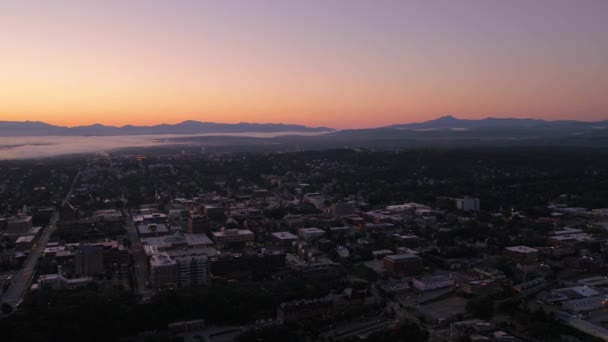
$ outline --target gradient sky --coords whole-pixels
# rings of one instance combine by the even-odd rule
[[[34,120],[69,126],[99,123],[116,125],[174,123],[188,119],[224,122],[279,122],[329,126],[339,128],[368,127],[425,120],[449,114],[464,118],[499,117],[526,117],[591,120],[608,119],[608,0],[367,0],[275,0],[216,0],[106,0],[0,1],[0,120]]]

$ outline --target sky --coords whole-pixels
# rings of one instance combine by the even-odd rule
[[[226,122],[280,122],[339,128],[377,127],[391,124],[423,121],[450,114],[461,118],[510,117],[593,120],[608,119],[608,0],[367,0],[241,0],[108,0],[0,1],[0,120],[40,121],[67,126],[101,123],[109,125],[175,123],[187,120]]]

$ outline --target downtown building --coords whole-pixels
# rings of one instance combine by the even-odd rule
[[[157,288],[168,288],[194,286],[206,284],[208,280],[209,272],[209,260],[207,256],[203,255],[192,255],[176,257],[171,257],[167,252],[161,252],[151,256],[149,261],[150,281],[152,287]]]

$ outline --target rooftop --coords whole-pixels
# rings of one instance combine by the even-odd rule
[[[387,259],[395,261],[409,259],[419,259],[419,256],[418,256],[414,254],[407,253],[405,254],[397,254],[385,256],[385,259]]]
[[[168,233],[169,231],[166,225],[162,224],[158,223],[160,224],[138,224],[137,229],[139,234],[147,234],[164,233]]]
[[[302,228],[298,230],[298,233],[301,234],[324,234],[325,232],[325,231],[318,228],[312,227],[310,228]]]
[[[223,230],[216,232],[212,232],[213,236],[215,237],[219,237],[235,235],[243,235],[241,236],[248,235],[253,235],[255,234],[251,231],[247,229],[223,229]]]
[[[150,265],[151,267],[156,266],[166,266],[175,264],[177,263],[173,260],[171,258],[167,253],[158,253],[160,254],[155,254],[150,257]]]
[[[511,252],[527,254],[530,253],[537,253],[538,251],[537,249],[525,246],[512,246],[510,247],[505,247],[505,249],[511,251]]]
[[[298,239],[298,237],[293,234],[289,232],[275,232],[271,234],[273,237],[278,239],[281,240],[291,240]]]
[[[422,282],[430,282],[443,281],[452,279],[452,276],[450,275],[431,275],[433,276],[429,276],[417,278],[415,279]]]
[[[159,249],[167,249],[176,248],[182,246],[190,247],[199,246],[211,245],[214,243],[204,234],[184,234],[182,235],[173,235],[158,237],[149,237],[141,239],[142,244],[147,245],[154,246]]]

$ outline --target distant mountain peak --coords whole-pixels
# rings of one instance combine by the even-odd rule
[[[441,122],[449,122],[457,121],[461,120],[451,115],[444,115],[446,116],[442,116],[432,121]]]

